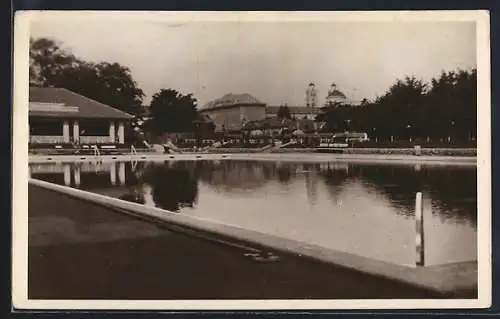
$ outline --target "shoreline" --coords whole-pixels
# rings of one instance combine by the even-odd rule
[[[87,155],[30,155],[28,159],[28,164],[61,163],[104,162],[139,162],[192,161],[215,160],[233,160],[246,161],[250,160],[263,161],[290,162],[321,163],[333,162],[359,164],[402,165],[419,165],[456,166],[477,167],[477,158],[474,156],[453,156],[425,155],[417,156],[413,155],[383,154],[324,154],[316,153],[312,154],[308,153],[192,153],[172,154],[140,153],[139,154],[119,155],[103,155],[99,156]]]
[[[415,148],[345,148],[339,150],[341,151],[335,154],[373,154],[396,155],[415,155]],[[477,156],[477,148],[420,148],[420,154],[423,155],[458,156]],[[283,148],[271,150],[269,153],[318,153],[316,148]],[[258,148],[254,150],[247,148],[219,148],[210,151],[210,153],[220,153],[218,152],[227,153],[260,153]]]

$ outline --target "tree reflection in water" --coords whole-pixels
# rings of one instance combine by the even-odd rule
[[[422,167],[415,169],[410,166],[391,167],[387,166],[352,166],[352,171],[354,176],[358,175],[366,182],[388,196],[393,203],[410,209],[403,209],[400,213],[414,214],[413,208],[416,192],[422,192],[432,199],[433,214],[441,214],[443,218],[452,220],[459,223],[467,221],[476,226],[477,220],[477,184],[476,179],[477,173],[475,169],[465,168],[435,167]]]
[[[172,211],[178,211],[185,206],[193,206],[198,200],[198,179],[213,188],[227,192],[237,192],[241,190],[253,191],[266,187],[271,181],[276,181],[283,185],[287,185],[297,178],[304,178],[305,190],[311,203],[316,201],[318,189],[318,181],[322,180],[332,200],[336,203],[349,186],[354,184],[361,185],[366,192],[373,192],[386,197],[399,214],[412,216],[415,194],[420,191],[432,199],[433,213],[456,222],[469,222],[475,225],[477,221],[476,170],[467,168],[429,167],[366,165],[355,165],[339,163],[308,164],[244,161],[221,161],[176,162],[161,164],[151,164],[139,168],[134,172],[127,172],[127,183],[131,191],[121,198],[144,204],[143,183],[151,186],[153,200],[158,207]]]
[[[152,196],[155,206],[167,210],[175,212],[179,212],[182,207],[193,207],[197,201],[198,191],[197,179],[194,163],[177,162],[163,165],[153,164],[143,168],[139,174],[130,174],[139,177],[135,180],[130,178],[130,192],[122,196],[121,199],[143,204],[145,203],[145,193],[148,185],[152,191]]]
[[[292,177],[292,168],[287,165],[288,166],[284,166],[278,167],[276,169],[275,177],[276,175],[280,183],[284,184],[288,184],[290,181]]]

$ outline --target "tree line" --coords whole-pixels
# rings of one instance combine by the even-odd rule
[[[377,139],[439,138],[468,139],[475,139],[476,119],[477,74],[476,69],[445,72],[427,84],[411,75],[397,81],[381,96],[370,102],[365,98],[359,106],[336,104],[323,107],[316,120],[325,124],[321,130],[331,132],[362,131]],[[138,117],[146,116],[150,119],[143,125],[143,129],[153,134],[160,135],[165,132],[194,132],[202,127],[209,131],[214,131],[214,126],[207,117],[200,115],[197,98],[190,93],[185,94],[173,89],[162,89],[154,94],[148,106],[144,102],[145,95],[133,78],[129,68],[115,62],[104,62],[96,63],[82,60],[53,40],[45,38],[30,39],[30,85],[65,88]],[[277,118],[290,118],[290,111],[285,104],[278,111]]]
[[[401,80],[397,80],[382,96],[378,97],[372,102],[364,99],[360,106],[344,105],[336,105],[324,107],[322,113],[318,115],[317,120],[326,123],[322,130],[329,131],[363,131],[378,139],[409,139],[413,138],[436,139],[470,140],[476,138],[477,100],[477,70],[475,69],[442,72],[439,77],[432,79],[429,83],[425,83],[413,76],[408,76]]]

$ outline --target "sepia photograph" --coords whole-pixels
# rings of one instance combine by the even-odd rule
[[[308,309],[408,309],[485,308],[491,305],[491,207],[489,14],[485,11],[325,12],[130,12],[108,11],[19,11],[15,15],[13,137],[13,306],[19,309],[126,309],[177,310]]]

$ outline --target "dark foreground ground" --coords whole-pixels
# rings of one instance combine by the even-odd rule
[[[429,298],[442,297],[417,288],[291,255],[276,253],[280,258],[274,261],[263,261],[248,255],[248,250],[243,247],[236,247],[201,238],[192,234],[171,231],[149,222],[139,220],[115,211],[31,185],[29,189],[29,265],[28,294],[30,299],[290,299],[318,298],[335,299],[378,298]]]

